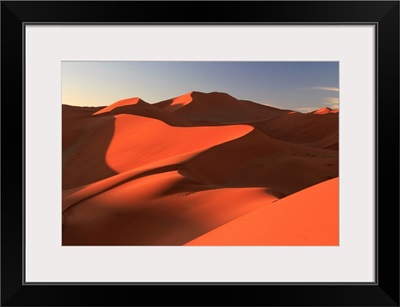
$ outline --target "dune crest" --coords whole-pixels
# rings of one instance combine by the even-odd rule
[[[312,112],[310,113],[315,114],[333,114],[338,113],[338,110],[334,110],[328,107],[324,107],[324,108],[319,109]]]
[[[194,92],[189,92],[187,93],[168,100],[157,103],[156,106],[166,111],[171,112],[175,111],[180,108],[192,102],[193,98],[192,97],[192,93]]]
[[[131,98],[120,100],[94,113],[93,115],[97,115],[109,112],[117,108],[126,106],[141,105],[148,105],[148,103],[144,102],[144,101],[137,97],[133,97],[135,98]]]

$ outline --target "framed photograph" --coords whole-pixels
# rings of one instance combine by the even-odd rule
[[[5,306],[119,306],[132,305],[155,306],[185,305],[205,306],[399,306],[399,1],[362,1],[156,2],[152,1],[30,2],[1,2],[2,141],[1,304]],[[189,303],[183,293],[193,298]]]

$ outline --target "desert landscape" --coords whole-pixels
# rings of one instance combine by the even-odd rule
[[[194,91],[152,105],[136,97],[118,101],[103,107],[85,107],[62,104],[62,245],[170,245],[227,246],[231,245],[250,246],[288,246],[339,245],[338,138],[339,111],[326,107],[306,113],[281,109],[237,98],[222,92],[203,93]]]

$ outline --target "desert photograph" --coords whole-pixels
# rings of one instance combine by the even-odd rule
[[[80,61],[64,61],[62,67],[62,246],[309,246],[339,246],[339,62],[258,62]]]

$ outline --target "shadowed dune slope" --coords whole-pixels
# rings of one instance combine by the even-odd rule
[[[65,150],[67,149],[79,139],[84,132],[86,126],[90,125],[93,120],[91,116],[93,113],[98,111],[104,107],[79,107],[67,105],[62,105],[62,133],[63,131],[62,140],[62,149]]]
[[[274,195],[278,197],[283,197],[325,180],[338,176],[337,152],[316,149],[300,145],[285,143],[269,137],[259,131],[255,130],[240,138],[221,144],[201,153],[185,164],[193,177],[204,183],[234,187],[269,187]]]
[[[183,176],[176,171],[167,171],[153,174],[123,183],[68,208],[63,214],[63,245],[181,245],[224,224],[274,201],[275,197],[269,194],[266,188],[222,188],[218,189],[205,186]]]
[[[62,190],[76,187],[103,179],[116,174],[105,161],[105,156],[109,145],[114,133],[114,117],[104,118],[96,118],[91,115],[102,108],[79,107],[64,105],[62,107],[62,122]]]
[[[337,132],[333,134],[311,143],[306,143],[307,146],[318,148],[333,150],[338,151],[339,149],[339,136]]]
[[[297,144],[300,143],[310,143],[318,141],[331,136],[338,136],[338,128],[339,124],[338,117],[338,113],[327,113],[322,116],[319,114],[303,114],[295,112],[282,115],[265,121],[261,121],[251,124],[257,129],[274,138],[288,142]]]

